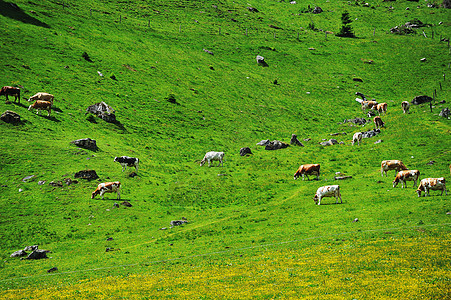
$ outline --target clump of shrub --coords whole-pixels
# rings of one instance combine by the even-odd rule
[[[342,13],[341,19],[342,23],[342,26],[339,31],[336,35],[342,37],[347,37],[354,38],[355,36],[351,25],[352,21],[350,16],[348,12],[346,11]]]
[[[172,94],[170,94],[164,99],[167,101],[174,104],[177,104],[176,98],[174,94],[170,93]]]

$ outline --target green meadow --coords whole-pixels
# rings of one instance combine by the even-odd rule
[[[20,103],[0,95],[0,114],[10,109],[22,117],[19,125],[0,121],[0,299],[450,299],[451,195],[434,191],[427,197],[418,198],[413,182],[393,188],[394,170],[382,177],[380,171],[381,160],[400,159],[410,169],[420,170],[420,178],[445,177],[450,187],[451,122],[438,114],[450,105],[450,12],[441,1],[304,1],[205,1],[19,0],[13,2],[0,0],[0,85],[21,87]],[[385,125],[377,136],[363,139],[360,145],[351,145],[353,133],[375,129],[372,121],[359,126],[345,120],[368,117],[356,100],[356,91],[389,107],[381,117]],[[55,95],[52,113],[29,111],[27,99],[39,91]],[[344,204],[335,204],[335,198],[324,198],[318,207],[312,199],[318,187],[339,183]],[[115,110],[117,123],[109,123],[85,111],[88,107],[103,100]],[[12,253],[31,245],[50,251],[47,259],[31,260],[9,257]],[[321,163],[320,180],[292,179],[300,164]],[[121,200],[113,193],[90,199],[99,182],[121,181]],[[256,144],[262,140],[279,140],[289,144],[294,133],[304,146],[291,145],[285,149],[269,150]],[[140,168],[132,178],[133,167],[123,171],[113,157],[126,155],[140,158]],[[225,151],[224,165],[198,166],[207,151]],[[433,97],[431,104],[412,105],[408,114],[403,113],[400,103],[421,95]],[[355,38],[336,37],[342,25],[341,16],[348,11]],[[97,140],[97,152],[76,147],[71,141],[86,138]],[[408,34],[394,34],[390,29],[410,22],[421,25]],[[96,170],[99,180],[74,179],[77,171]],[[189,223],[171,228],[170,221],[186,218]],[[342,143],[328,147],[319,143],[333,138]],[[241,157],[240,148],[249,147],[253,154]],[[266,66],[257,63],[256,55],[264,56]],[[352,178],[335,181],[337,172]],[[322,13],[311,13],[315,6],[321,7]],[[66,178],[79,182],[66,185]]]

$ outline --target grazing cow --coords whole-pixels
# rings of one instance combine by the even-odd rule
[[[386,114],[387,110],[387,105],[388,107],[387,103],[380,103],[375,106],[375,108],[373,105],[373,109],[376,109],[379,113],[380,114]]]
[[[223,166],[223,160],[225,153],[223,152],[219,152],[211,151],[206,153],[203,159],[200,163],[200,166],[203,166],[208,160],[208,164],[209,168],[210,166],[211,161],[219,161],[219,166]]]
[[[51,111],[52,103],[48,101],[44,101],[38,100],[29,106],[28,110],[35,109],[37,109],[37,114],[39,114],[39,110],[47,110],[48,112],[48,116],[50,116]]]
[[[447,195],[446,187],[445,183],[445,179],[446,178],[443,177],[439,178],[426,178],[421,180],[419,186],[417,190],[418,197],[421,197],[421,192],[424,192],[427,197],[429,193],[429,190],[442,190],[441,195],[443,195],[443,191],[445,191],[445,195]]]
[[[415,187],[417,183],[417,181],[420,175],[420,172],[417,170],[404,170],[398,172],[393,182],[393,188],[395,188],[400,181],[402,185],[402,188],[404,188],[404,184],[407,188],[407,184],[406,181],[414,181],[413,187]]]
[[[318,189],[313,199],[318,205],[320,205],[321,199],[324,197],[335,197],[336,199],[336,203],[338,203],[338,198],[340,198],[342,204],[342,200],[339,185],[331,185],[329,186],[323,186],[319,188]]]
[[[375,116],[377,117],[374,117],[373,121],[376,127],[376,129],[380,127],[384,127],[385,124],[379,116]]]
[[[362,132],[356,132],[353,136],[352,144],[353,146],[355,142],[358,142],[358,145],[360,145],[360,141],[362,140],[363,136]]]
[[[407,101],[403,101],[401,104],[403,111],[404,114],[409,113],[410,103]]]
[[[119,181],[115,181],[117,182],[110,182],[100,183],[97,188],[93,193],[92,191],[91,199],[94,199],[96,195],[99,195],[99,193],[103,200],[104,199],[103,195],[106,193],[118,192],[117,193],[117,198],[119,201],[120,197],[120,185],[121,185]]]
[[[320,171],[320,164],[306,164],[300,166],[294,175],[294,178],[295,180],[302,176],[302,180],[304,180],[304,175],[308,177],[307,178],[309,181],[308,175],[314,175],[318,176],[316,177],[317,181],[319,179]]]
[[[398,160],[386,160],[381,162],[381,176],[383,176],[385,171],[385,176],[387,176],[387,171],[391,170],[395,170],[398,172],[402,170],[408,170],[408,168],[404,165],[402,161]]]
[[[371,109],[376,106],[377,106],[378,103],[375,101],[362,101],[361,104],[362,111],[365,112],[365,110],[370,109]]]
[[[48,101],[52,103],[53,105],[54,96],[52,94],[41,92],[39,92],[32,96],[28,99],[29,103],[31,101],[39,100]]]
[[[20,88],[9,86],[3,86],[0,91],[0,95],[5,95],[6,97],[6,101],[8,101],[8,96],[14,96],[15,98],[15,102],[17,99],[19,104],[20,102]]]
[[[120,157],[116,157],[114,158],[114,162],[116,162],[120,163],[122,167],[122,171],[125,171],[127,167],[135,167],[136,172],[138,171],[139,163],[139,159],[137,158],[130,157],[126,156],[122,156]]]

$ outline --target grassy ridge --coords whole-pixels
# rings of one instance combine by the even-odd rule
[[[412,2],[398,0],[389,11],[387,2],[375,1],[374,9],[340,2],[319,4],[325,12],[318,15],[300,13],[307,5],[262,1],[255,5],[260,13],[250,13],[245,2],[209,2],[177,1],[117,3],[113,1],[45,2],[17,1],[23,12],[20,22],[12,13],[0,16],[0,23],[5,30],[0,50],[3,63],[2,85],[21,85],[24,98],[41,91],[54,93],[56,110],[50,119],[28,112],[26,104],[0,104],[1,111],[11,109],[21,114],[24,124],[17,126],[1,123],[3,141],[0,151],[0,179],[3,199],[0,203],[2,236],[0,255],[6,258],[15,250],[34,243],[52,251],[52,259],[38,262],[5,259],[0,262],[2,289],[61,284],[64,288],[80,279],[102,278],[106,273],[90,273],[83,270],[161,260],[265,244],[271,241],[287,241],[323,235],[333,228],[338,232],[354,232],[404,227],[410,228],[395,233],[396,238],[406,243],[411,228],[448,223],[449,202],[446,195],[417,199],[410,181],[408,189],[392,188],[393,171],[388,178],[379,176],[380,160],[401,158],[410,169],[420,169],[422,177],[449,177],[448,165],[451,160],[449,120],[436,116],[446,104],[437,104],[432,115],[427,105],[413,107],[410,115],[402,115],[400,102],[438,89],[438,100],[449,99],[449,85],[442,75],[449,73],[447,43],[439,41],[439,36],[449,36],[448,10],[427,8],[425,4],[405,10]],[[387,126],[378,137],[384,143],[374,144],[375,138],[365,140],[360,148],[349,145],[353,133],[373,126],[356,127],[340,123],[345,119],[364,116],[355,98],[356,90],[389,104],[389,112],[383,118]],[[114,197],[108,194],[105,201],[88,199],[98,182],[85,182],[57,188],[47,185],[51,181],[62,180],[85,168],[96,169],[102,181],[119,180],[123,183],[122,197],[133,204],[132,208],[113,209]],[[336,171],[353,176],[353,180],[340,182],[345,204],[314,207],[312,198],[318,186],[332,183]],[[120,125],[87,121],[85,107],[103,100],[115,109]],[[353,24],[358,39],[345,39],[306,29],[311,21],[320,29],[338,32],[341,12],[346,9],[356,19]],[[435,26],[423,28],[428,35],[399,36],[388,34],[389,28],[415,18]],[[301,163],[321,162],[322,173],[320,182],[293,181],[292,174]],[[278,139],[288,142],[294,132],[306,145],[270,152],[254,144],[263,139]],[[142,162],[137,177],[132,178],[111,160],[118,155],[137,156]],[[198,163],[207,150],[226,151],[226,161],[223,168],[199,168]],[[68,142],[85,136],[95,139],[100,149],[96,152],[76,148]],[[22,278],[32,274],[41,275],[54,265],[63,271],[76,272],[57,284],[58,276]],[[449,226],[427,234],[432,250],[435,240],[449,241]],[[446,294],[440,283],[450,278],[440,273],[450,269],[445,262],[437,272],[438,281],[430,295]],[[372,240],[378,241],[384,235],[377,232],[354,242],[366,253]],[[317,143],[337,132],[348,133],[337,137],[344,145],[321,147]],[[192,222],[181,228],[159,230],[183,215]],[[210,270],[198,260],[170,266],[177,271],[192,263],[205,273]],[[244,158],[237,152],[244,146],[250,146],[255,155]],[[256,54],[264,56],[270,67],[256,66]],[[114,269],[109,275],[126,276],[130,270]],[[164,99],[173,93],[178,104],[171,104]],[[27,175],[36,175],[29,183],[21,181]],[[146,270],[136,269],[130,272],[145,276]],[[268,257],[279,259],[276,252],[267,252]],[[106,246],[121,250],[105,253]],[[282,247],[280,257],[292,250]],[[46,185],[38,186],[38,180],[46,180]],[[269,25],[280,26],[283,30],[271,29]],[[81,56],[87,52],[92,63]],[[312,246],[309,242],[303,242],[301,248]],[[385,271],[376,267],[375,273],[379,275]],[[436,259],[429,255],[424,264]],[[326,261],[320,268],[328,269]]]

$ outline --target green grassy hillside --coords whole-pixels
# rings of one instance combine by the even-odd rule
[[[0,113],[10,109],[21,115],[22,124],[14,125],[0,121],[2,140],[0,147],[0,257],[0,295],[4,298],[171,298],[177,296],[206,299],[281,298],[362,298],[395,299],[418,295],[418,299],[449,297],[450,196],[434,191],[430,197],[418,198],[410,181],[405,189],[391,187],[395,172],[380,176],[380,161],[400,158],[410,169],[418,169],[422,177],[445,177],[449,183],[451,156],[450,120],[437,115],[450,104],[450,11],[430,2],[394,1],[386,2],[320,1],[321,14],[308,13],[312,3],[280,1],[27,1],[0,1],[0,54],[2,66],[0,85],[21,87],[21,103],[0,101]],[[388,113],[381,116],[386,125],[376,137],[364,139],[360,146],[351,146],[353,132],[371,130],[375,125],[356,126],[343,120],[366,116],[355,99],[357,91],[388,105]],[[53,93],[55,100],[51,117],[28,110],[28,98],[38,92]],[[340,183],[344,203],[336,206],[332,198],[325,198],[321,206],[314,205],[313,196],[319,186]],[[89,198],[99,182],[119,180],[122,184],[121,201],[107,193],[104,200]],[[32,261],[9,257],[13,252],[32,244],[51,251],[49,259]],[[85,113],[87,107],[102,100],[114,108],[118,123],[110,123]],[[321,163],[320,181],[292,180],[299,164]],[[293,146],[271,152],[255,144],[264,139],[288,141],[294,133],[306,147]],[[112,159],[122,154],[140,158],[140,169],[134,178]],[[402,114],[401,103],[420,95],[431,95],[437,94],[431,111],[428,103],[411,107],[410,114]],[[206,151],[225,151],[224,167],[198,166]],[[63,181],[82,169],[95,169],[100,179],[66,185]],[[335,37],[341,26],[341,14],[349,11],[356,38]],[[407,35],[390,34],[390,28],[418,20],[426,25]],[[78,148],[69,142],[83,138],[96,139],[98,152]],[[170,221],[187,217],[188,225],[170,228]],[[345,143],[324,147],[318,143],[334,138]],[[240,157],[239,149],[250,146],[253,156]],[[353,178],[341,181],[333,180],[337,171]],[[267,67],[257,64],[256,55],[264,56]],[[112,205],[127,200],[133,207]],[[51,186],[51,182],[62,181],[62,186]],[[53,273],[45,272],[54,266],[59,270]]]

